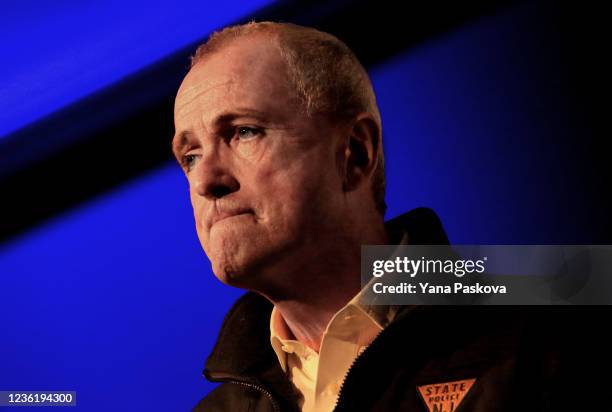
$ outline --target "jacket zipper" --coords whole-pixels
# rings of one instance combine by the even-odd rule
[[[272,405],[275,412],[281,412],[279,404],[270,391],[269,391],[264,387],[256,383],[252,382],[248,382],[231,377],[225,377],[217,376],[214,380],[218,382],[223,382],[236,384],[258,390],[264,394],[270,401]]]
[[[362,353],[353,360],[343,379],[339,389],[338,395],[334,406],[332,412],[337,410],[338,405],[339,405],[342,393],[346,380],[354,366],[364,355],[375,341],[377,340],[384,330],[384,329],[377,333],[370,343]]]
[[[337,410],[337,408],[340,403],[342,392],[347,378],[357,362],[366,354],[372,345],[388,328],[388,326],[378,332],[363,352],[353,360],[343,379],[339,389],[338,396],[332,412]],[[391,322],[391,324],[398,320],[398,317]]]

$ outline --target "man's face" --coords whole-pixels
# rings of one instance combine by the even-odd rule
[[[257,285],[253,279],[270,278],[287,271],[289,267],[298,268],[302,259],[317,259],[311,252],[333,240],[341,218],[344,203],[341,174],[338,168],[338,130],[322,118],[304,114],[293,90],[288,82],[284,63],[271,39],[260,35],[236,40],[195,65],[184,80],[177,95],[175,107],[175,152],[188,178],[198,236],[218,278],[223,282],[242,287]]]

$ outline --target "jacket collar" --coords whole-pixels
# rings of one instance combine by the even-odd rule
[[[217,342],[206,362],[204,374],[209,380],[217,381],[229,378],[256,376],[261,375],[262,371],[270,369],[270,365],[278,366],[278,372],[280,367],[270,343],[269,327],[270,317],[273,306],[267,299],[253,292],[247,292],[235,303],[226,316],[222,325]],[[386,223],[386,227],[391,239],[396,242],[407,234],[409,244],[432,245],[448,245],[448,238],[437,215],[431,209],[423,208],[417,208]],[[405,306],[396,316],[404,315],[411,310]]]

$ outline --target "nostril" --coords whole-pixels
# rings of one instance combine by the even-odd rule
[[[210,200],[214,200],[219,199],[239,190],[240,186],[239,182],[229,176],[226,175],[221,177],[215,177],[208,179],[204,179],[200,187],[200,194]]]
[[[213,187],[212,187],[210,191],[212,197],[217,198],[215,199],[221,198],[231,193],[232,193],[232,191],[228,186],[222,185],[217,185]]]

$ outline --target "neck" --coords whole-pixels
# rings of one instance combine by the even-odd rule
[[[351,241],[339,242],[335,241],[328,249],[328,253],[322,253],[321,245],[315,245],[316,252],[303,254],[307,256],[316,256],[315,260],[310,258],[307,263],[292,266],[300,269],[290,277],[290,284],[283,288],[281,293],[263,294],[273,303],[282,316],[288,327],[291,337],[303,343],[315,351],[319,352],[322,337],[332,317],[356,295],[361,290],[360,271],[360,253],[362,244],[388,244],[388,238],[381,220],[380,225],[368,231],[364,231]]]

